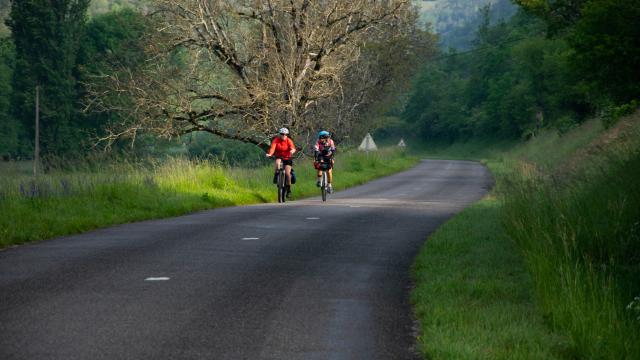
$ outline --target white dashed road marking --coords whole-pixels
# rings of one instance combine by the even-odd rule
[[[167,281],[171,279],[168,277],[149,277],[144,280],[146,281]]]
[[[247,238],[242,238],[243,241],[258,240],[260,239],[256,237],[245,237]]]
[[[321,218],[317,217],[309,217],[305,219],[309,220],[318,220]]]

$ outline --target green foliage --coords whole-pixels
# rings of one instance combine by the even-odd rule
[[[86,93],[85,84],[94,81],[97,76],[112,74],[121,64],[133,68],[144,60],[144,45],[141,39],[147,28],[148,20],[139,13],[132,10],[127,1],[109,1],[106,9],[122,8],[123,10],[97,15],[86,24],[87,0],[68,0],[50,5],[44,0],[15,1],[7,23],[12,29],[11,40],[1,40],[0,71],[0,127],[0,155],[15,157],[28,157],[32,156],[34,127],[35,87],[38,82],[41,86],[41,148],[44,156],[79,156],[100,132],[104,125],[118,119],[112,113],[95,113],[85,114],[81,111]],[[100,3],[95,1],[93,9],[100,13],[95,7]]]
[[[514,2],[530,12],[544,19],[548,26],[550,33],[556,33],[564,31],[578,20],[582,11],[582,7],[590,0],[514,0]]]
[[[602,121],[605,128],[609,128],[615,125],[619,119],[624,116],[632,114],[640,108],[640,100],[632,100],[631,102],[617,106],[613,105],[608,106],[603,108],[600,113],[600,117]]]
[[[567,120],[573,125],[587,115],[586,95],[578,83],[569,61],[572,51],[565,40],[545,38],[542,22],[523,13],[518,14],[507,23],[490,24],[489,14],[485,9],[484,20],[478,30],[474,48],[471,52],[442,54],[443,61],[428,63],[421,71],[414,84],[414,88],[403,116],[408,123],[413,123],[422,136],[428,139],[465,139],[473,136],[514,138],[535,136],[543,127],[567,128]]]
[[[640,113],[623,119],[611,130],[603,132],[602,123],[596,118],[569,130],[560,137],[556,131],[543,131],[526,143],[494,143],[477,140],[445,147],[432,145],[427,154],[443,157],[483,158],[496,179],[495,195],[468,209],[438,230],[427,242],[414,267],[417,283],[413,296],[423,331],[420,341],[426,358],[549,358],[634,359],[640,357],[639,286],[637,280],[640,275],[640,232],[637,225],[640,214],[640,121]],[[486,288],[506,293],[494,299],[487,297]],[[536,304],[527,305],[526,300],[532,287]],[[554,335],[547,334],[541,324],[541,317]],[[522,259],[529,275],[521,274]],[[503,346],[505,339],[507,344],[518,343],[516,347]],[[515,322],[519,313],[528,315]],[[504,241],[506,235],[515,241]],[[522,296],[515,301],[515,293]]]
[[[135,71],[145,58],[143,37],[148,28],[149,22],[148,18],[130,8],[124,8],[123,10],[110,12],[94,16],[87,24],[83,42],[78,51],[78,77],[82,83],[90,83],[98,81],[103,75],[118,76],[127,76],[119,71],[124,66]],[[100,135],[105,125],[120,120],[116,114],[108,112],[94,112],[83,115],[83,123],[91,136]],[[86,96],[83,87],[78,97]]]
[[[581,17],[577,21],[569,38],[570,43],[575,52],[572,61],[577,71],[599,91],[610,95],[615,103],[627,102],[640,97],[640,40],[640,27],[637,22],[640,17],[640,0],[599,0],[587,2],[582,11]]]
[[[129,66],[133,68],[143,61],[144,51],[141,39],[148,27],[148,19],[140,13],[126,7],[125,9],[95,16],[91,20],[87,25],[85,38],[81,47],[79,63],[83,65],[86,71],[93,73],[98,73],[112,70],[110,66],[114,64]]]
[[[42,87],[41,106],[41,142],[43,154],[61,154],[80,150],[81,128],[78,120],[77,107],[76,56],[82,37],[89,0],[48,1],[44,0],[26,0],[13,2],[10,17],[7,23],[11,29],[16,52],[15,69],[13,76],[13,93],[12,111],[14,118],[21,122],[29,139],[33,138],[34,128],[35,88],[38,83]]]
[[[235,166],[256,166],[262,164],[264,153],[260,148],[252,144],[248,144],[233,140],[224,139],[205,133],[195,133],[183,137],[184,143],[190,156],[199,158],[214,157],[223,163]]]
[[[10,107],[12,92],[11,80],[13,76],[15,55],[15,50],[12,42],[9,38],[0,39],[0,158],[15,155],[18,148],[18,139],[19,125],[12,116]]]
[[[640,27],[635,25],[640,15],[640,2],[636,0],[568,1],[522,0],[517,2],[525,9],[505,23],[491,24],[489,10],[485,8],[471,52],[442,54],[444,60],[426,65],[418,76],[403,117],[427,139],[463,139],[473,136],[517,138],[532,138],[543,128],[555,128],[562,134],[599,110],[607,126],[635,107],[622,105],[640,97]]]

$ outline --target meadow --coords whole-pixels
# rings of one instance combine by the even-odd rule
[[[82,163],[63,169],[51,169],[36,178],[29,174],[29,164],[15,163],[3,163],[0,174],[0,247],[78,233],[106,226],[155,218],[170,217],[212,208],[270,202],[277,201],[275,187],[272,183],[273,169],[270,164],[254,168],[231,167],[212,160],[196,160],[169,157],[164,159],[147,159],[143,161],[120,161],[87,165]],[[354,151],[339,154],[336,161],[334,189],[339,190],[408,168],[416,164],[419,160],[398,149],[384,149],[368,155]],[[315,173],[310,159],[302,159],[296,162],[295,170],[299,181],[294,185],[292,200],[320,194],[315,185]]]

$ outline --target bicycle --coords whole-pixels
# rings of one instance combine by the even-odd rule
[[[273,158],[281,160],[278,167],[277,172],[276,179],[278,198],[278,203],[282,203],[286,202],[287,190],[287,185],[286,172],[284,166],[284,158],[279,156],[277,157],[271,157]]]
[[[327,198],[328,188],[328,171],[332,165],[330,159],[328,161],[321,157],[317,157],[317,164],[316,168],[322,172],[320,186],[322,201],[325,202]]]

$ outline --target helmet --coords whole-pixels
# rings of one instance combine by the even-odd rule
[[[330,137],[330,133],[327,131],[323,130],[319,132],[318,135],[319,138],[326,138]]]
[[[279,134],[289,134],[289,130],[286,128],[284,127],[279,130]]]

